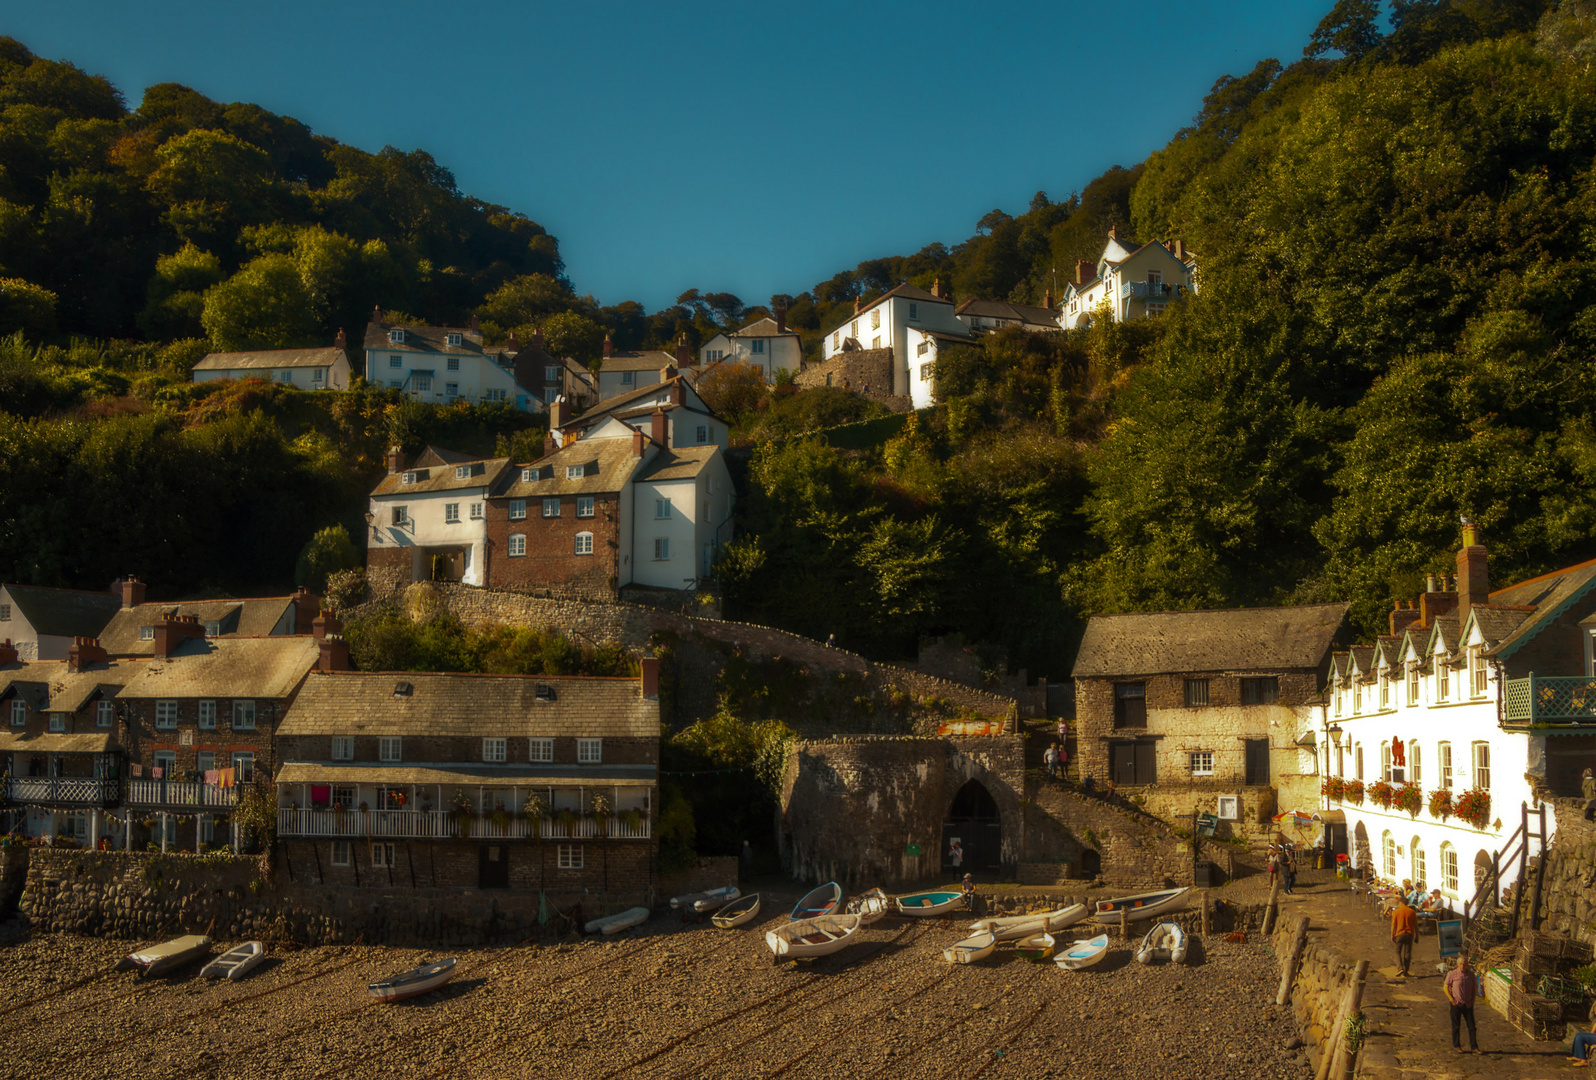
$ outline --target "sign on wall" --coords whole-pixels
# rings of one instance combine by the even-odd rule
[[[921,846],[917,844],[907,844],[905,854],[911,857],[917,857],[921,855]]]
[[[1216,833],[1219,818],[1213,814],[1198,814],[1196,827],[1198,835],[1202,836],[1213,837]]]

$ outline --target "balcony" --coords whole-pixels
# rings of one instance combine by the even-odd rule
[[[1531,673],[1527,678],[1507,680],[1505,690],[1505,721],[1515,724],[1566,726],[1596,723],[1596,677],[1538,677]]]
[[[114,803],[119,796],[120,784],[119,779],[106,779],[63,777],[23,777],[6,779],[4,790],[5,799],[14,803],[56,804],[70,804],[86,806],[105,806]]]
[[[564,840],[601,838],[600,822],[593,818],[579,818],[568,823],[553,819],[543,819],[534,838],[532,823],[521,817],[512,817],[501,827],[488,818],[472,817],[463,838],[456,817],[448,812],[399,810],[377,811],[347,810],[343,811],[278,808],[278,835],[282,837],[465,839],[525,839]],[[618,815],[610,815],[601,837],[612,839],[648,839],[651,834],[651,824],[645,815],[635,828]]]
[[[1118,295],[1119,300],[1135,299],[1142,300],[1161,300],[1172,299],[1180,294],[1181,288],[1174,285],[1143,282],[1123,282],[1119,288]]]
[[[219,809],[232,809],[237,803],[236,788],[224,788],[199,782],[183,782],[147,779],[129,779],[126,785],[126,803],[131,806],[174,807],[213,807]]]

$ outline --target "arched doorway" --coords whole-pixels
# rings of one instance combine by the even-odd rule
[[[1084,879],[1094,879],[1101,874],[1101,856],[1096,850],[1084,846],[1081,851],[1080,877]]]
[[[1477,853],[1474,860],[1474,886],[1476,893],[1493,874],[1493,864],[1491,856],[1485,850],[1481,849]],[[1498,901],[1498,894],[1500,890],[1500,882],[1492,882],[1492,887],[1490,891],[1484,898],[1483,903],[1488,907],[1495,907]]]
[[[979,781],[971,780],[958,790],[953,799],[944,821],[941,862],[944,871],[962,874],[968,872],[995,872],[1001,870],[1001,818],[998,806],[988,790]],[[957,861],[951,854],[956,845],[963,854]]]
[[[1360,819],[1356,825],[1354,832],[1354,850],[1352,858],[1354,866],[1361,869],[1371,866],[1371,855],[1368,834],[1364,824]]]

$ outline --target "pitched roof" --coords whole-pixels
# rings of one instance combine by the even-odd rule
[[[658,371],[669,365],[677,365],[677,360],[673,354],[657,350],[644,351],[617,351],[602,359],[600,373],[649,370]]]
[[[1401,665],[1401,650],[1402,636],[1383,635],[1375,639],[1380,656],[1389,668]]]
[[[464,453],[454,451],[428,444],[412,464],[412,468],[421,468],[469,463],[483,460]]]
[[[506,351],[499,347],[488,349],[483,348],[481,333],[464,327],[447,327],[369,322],[365,331],[363,346],[367,351],[400,350],[446,354],[461,354],[474,353],[492,356],[502,356]],[[390,330],[403,330],[405,339],[402,343],[389,341]],[[448,345],[447,336],[452,333],[460,335],[460,344]]]
[[[1014,319],[1031,325],[1058,326],[1058,312],[1046,307],[1014,304],[998,301],[971,299],[958,306],[955,314],[977,316],[985,318]]]
[[[632,453],[632,444],[630,439],[576,440],[529,465],[506,471],[504,483],[492,493],[494,498],[536,498],[546,496],[619,492],[638,466],[638,459]],[[582,475],[574,478],[567,476],[567,466],[586,466]],[[522,479],[524,470],[535,467],[542,478],[535,480]]]
[[[1535,577],[1489,594],[1490,605],[1530,606],[1534,608],[1534,613],[1525,619],[1494,648],[1488,651],[1493,655],[1506,657],[1559,616],[1571,605],[1589,593],[1596,584],[1596,559]]]
[[[659,700],[642,697],[640,679],[431,673],[318,672],[308,679],[277,729],[278,737],[314,735],[460,736],[464,737],[503,736],[659,737]],[[553,688],[553,700],[538,700],[539,686]],[[396,693],[402,684],[410,688],[408,693]]]
[[[775,318],[765,316],[749,323],[730,333],[729,337],[770,337],[787,336],[798,337],[797,332],[790,329],[778,330]]]
[[[14,604],[39,636],[97,636],[121,604],[120,597],[112,593],[0,583]]]
[[[899,298],[919,302],[938,303],[952,305],[953,300],[937,297],[928,291],[904,282],[863,305],[856,311],[847,315],[827,333],[833,332],[859,316],[890,299]]]
[[[412,468],[385,475],[371,492],[372,496],[407,496],[450,491],[493,487],[511,464],[509,457],[420,468]],[[469,468],[466,476],[455,475],[460,468]],[[408,474],[415,476],[411,483],[405,483],[403,477]]]
[[[303,677],[319,662],[320,644],[311,636],[280,636],[253,638],[223,638],[185,641],[166,660],[152,659],[124,688],[120,696],[138,698],[288,698]]]
[[[463,762],[442,763],[432,766],[385,763],[330,763],[295,761],[282,764],[276,777],[276,783],[358,783],[480,785],[491,786],[521,784],[541,786],[570,786],[593,785],[629,787],[651,786],[656,782],[657,765],[543,766],[492,766]]]
[[[0,732],[0,752],[75,753],[103,753],[109,749],[112,737],[110,733],[85,733],[81,734],[43,733],[30,736],[23,732]]]
[[[1372,674],[1374,670],[1374,657],[1375,651],[1373,646],[1364,645],[1362,646],[1353,646],[1349,651],[1358,671],[1362,672],[1367,676]]]
[[[663,482],[690,479],[697,476],[720,451],[717,445],[682,447],[662,451],[653,459],[638,477],[638,481]]]
[[[1322,665],[1350,605],[1344,603],[1265,608],[1135,613],[1091,617],[1074,666],[1074,677],[1160,674],[1176,672],[1312,670]]]
[[[142,670],[142,661],[116,661],[88,666],[77,672],[69,672],[67,660],[37,661],[0,667],[0,697],[4,697],[13,686],[29,705],[40,711],[75,712],[98,696],[115,696],[117,691]]]
[[[929,338],[960,344],[969,344],[977,340],[977,336],[973,333],[960,334],[949,331],[919,327],[913,327],[916,331]]]
[[[688,407],[711,415],[696,390],[692,389],[691,382],[679,374],[674,378],[657,383],[648,384],[602,399],[580,416],[567,422],[567,428],[582,428],[594,426],[598,422],[611,416],[636,415],[631,409],[637,408],[650,413],[657,407],[668,411],[676,406],[667,401],[656,404],[633,405],[642,401],[668,395],[672,386],[679,385],[683,387],[682,394],[683,402],[693,402]]]
[[[293,596],[284,597],[183,602],[150,602],[117,611],[99,636],[101,646],[114,656],[149,656],[154,654],[154,641],[140,639],[141,627],[156,625],[165,613],[196,617],[203,623],[218,623],[217,635],[269,636],[294,604]]]
[[[1426,651],[1434,654],[1436,640],[1439,639],[1443,653],[1449,657],[1456,653],[1460,642],[1460,621],[1455,613],[1434,617],[1431,625],[1429,638],[1426,644]]]
[[[341,357],[347,359],[345,350],[331,347],[308,349],[291,349],[209,353],[194,366],[194,370],[228,370],[330,367]]]
[[[1479,629],[1488,647],[1507,639],[1534,611],[1533,607],[1490,604],[1473,604],[1469,610],[1470,619]]]

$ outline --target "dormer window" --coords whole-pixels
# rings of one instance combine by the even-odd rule
[[[405,331],[402,329],[391,329],[389,332],[389,339],[390,343],[404,343],[405,339]]]
[[[556,693],[553,686],[546,684],[536,684],[535,691],[535,700],[550,702],[556,700]]]
[[[402,484],[412,484],[416,482],[417,477],[416,472],[408,471],[401,474],[401,480]]]
[[[455,467],[455,479],[464,479],[469,478],[472,474],[472,467],[469,465],[461,465]]]
[[[446,341],[449,346],[459,347],[462,343],[462,335],[458,332],[448,332],[446,335]]]

